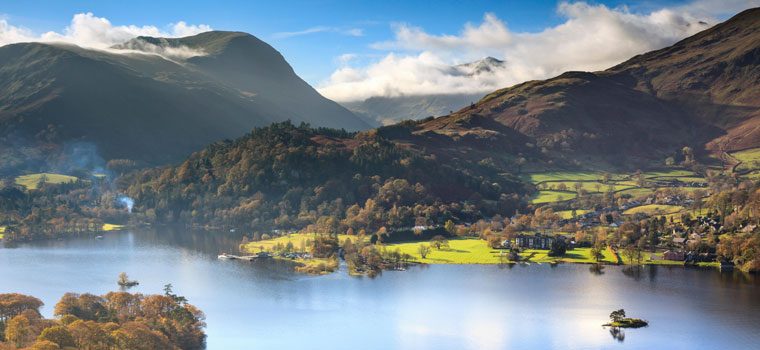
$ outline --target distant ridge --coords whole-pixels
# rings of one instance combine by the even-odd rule
[[[375,96],[359,101],[342,102],[341,104],[356,114],[364,117],[377,125],[386,125],[405,120],[416,120],[434,116],[440,116],[449,114],[453,111],[469,105],[481,99],[485,93],[456,94],[442,94],[408,95],[391,97],[383,96]],[[475,78],[480,75],[491,76],[499,69],[504,67],[504,61],[491,57],[486,57],[476,61],[449,67],[448,73],[452,76],[469,77]]]

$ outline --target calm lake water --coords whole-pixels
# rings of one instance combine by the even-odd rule
[[[753,276],[709,270],[655,267],[632,271],[610,266],[596,272],[583,265],[475,266],[442,266],[415,267],[403,272],[386,272],[374,279],[350,277],[343,272],[321,277],[296,275],[281,263],[218,261],[217,253],[233,251],[239,239],[228,234],[213,234],[171,229],[111,233],[101,240],[86,238],[25,244],[15,248],[0,248],[0,292],[17,292],[37,296],[45,302],[44,315],[51,316],[53,306],[65,291],[103,293],[117,289],[116,278],[122,270],[141,283],[131,292],[160,293],[164,284],[172,282],[176,293],[186,296],[207,314],[208,349],[619,349],[755,349],[760,343],[760,282]],[[623,307],[629,315],[650,320],[649,328],[625,330],[623,340],[614,338],[608,329],[601,328],[611,310]]]

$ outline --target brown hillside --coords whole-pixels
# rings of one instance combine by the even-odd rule
[[[638,56],[602,72],[568,72],[548,80],[527,82],[489,94],[476,104],[444,117],[421,123],[414,132],[419,135],[431,133],[453,137],[477,134],[489,138],[505,132],[493,129],[472,131],[461,122],[474,117],[488,119],[529,139],[528,146],[533,146],[547,161],[580,161],[580,154],[587,155],[586,161],[599,161],[619,165],[621,157],[628,163],[659,162],[685,145],[707,151],[732,150],[760,146],[760,9],[751,9],[737,15],[731,19],[666,48]]]

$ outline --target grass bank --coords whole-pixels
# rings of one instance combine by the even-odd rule
[[[451,238],[448,242],[448,247],[443,247],[439,249],[432,248],[424,258],[420,255],[419,250],[420,245],[430,246],[430,242],[424,241],[385,244],[381,246],[390,251],[397,250],[401,253],[410,254],[413,262],[428,264],[494,264],[524,262],[531,263],[563,263],[594,264],[598,262],[591,256],[591,248],[575,248],[567,251],[563,257],[549,257],[549,250],[525,249],[519,255],[520,261],[512,261],[508,260],[509,250],[492,249],[486,241],[472,237]],[[310,243],[314,238],[315,234],[292,234],[269,239],[248,243],[241,246],[242,251],[250,253],[257,253],[261,251],[274,251],[291,243],[296,251],[307,251]],[[323,274],[337,269],[337,260],[312,258],[310,259],[284,259],[296,263],[296,271],[314,274]],[[602,251],[603,258],[597,263],[606,264],[619,264],[618,257],[610,248]],[[683,262],[666,260],[649,260],[646,255],[641,264],[664,265],[683,265]],[[356,242],[357,236],[339,235],[340,243],[349,238]],[[634,263],[622,257],[621,263],[629,265]]]

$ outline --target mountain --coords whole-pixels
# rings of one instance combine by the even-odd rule
[[[236,140],[215,143],[194,154],[179,166],[151,169],[129,175],[120,182],[125,192],[136,200],[136,212],[156,221],[177,221],[200,224],[282,228],[302,228],[312,225],[310,231],[332,232],[329,227],[368,227],[379,232],[384,222],[390,227],[406,227],[418,223],[440,223],[451,218],[465,221],[495,215],[510,215],[527,207],[525,198],[534,189],[514,176],[526,170],[582,168],[587,169],[636,169],[661,163],[687,146],[710,153],[714,144],[721,150],[760,146],[753,128],[758,112],[760,49],[760,10],[752,10],[667,48],[641,55],[601,72],[568,72],[551,79],[527,82],[490,93],[478,102],[449,115],[402,122],[357,133],[302,127],[285,122],[258,129]]]
[[[403,120],[416,120],[432,116],[439,116],[446,115],[455,110],[458,110],[482,98],[482,94],[463,94],[447,95],[439,94],[437,95],[403,96],[395,97],[372,97],[362,101],[342,102],[341,104],[355,114],[363,117],[368,120],[376,126],[393,124]]]
[[[433,116],[440,116],[449,114],[473,103],[483,97],[484,93],[474,93],[472,94],[446,94],[408,95],[391,97],[379,96],[372,97],[365,100],[341,102],[342,105],[356,114],[372,121],[377,125],[388,125],[404,120],[416,120]],[[473,62],[447,67],[445,74],[449,76],[466,78],[475,81],[482,79],[496,79],[493,74],[504,67],[504,62],[490,56]]]
[[[415,135],[434,134],[452,138],[473,134],[487,140],[503,133],[497,128],[505,128],[528,139],[528,144],[541,152],[537,160],[556,164],[590,166],[598,163],[624,167],[636,167],[661,161],[688,145],[701,154],[728,151],[760,146],[760,9],[750,9],[724,22],[666,48],[640,55],[607,70],[598,72],[568,72],[552,79],[526,82],[488,94],[475,105],[418,125],[414,131]],[[470,120],[486,120],[491,126],[470,128]]]
[[[238,137],[256,127],[283,120],[356,130],[368,128],[368,124],[334,102],[323,97],[296,75],[291,67],[275,49],[250,34],[215,31],[177,39],[139,37],[108,50],[94,50],[64,44],[24,43],[0,46],[0,133],[5,139],[24,140],[28,143],[54,143],[85,142],[95,144],[105,159],[128,158],[156,164],[180,159],[207,144],[220,139]]]
[[[455,68],[467,75],[471,76],[475,76],[483,74],[492,74],[499,70],[504,68],[505,62],[490,56],[473,62],[462,64],[455,66]]]

